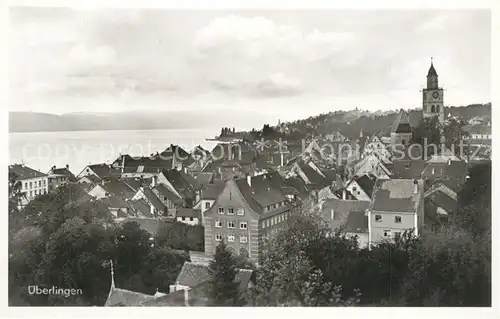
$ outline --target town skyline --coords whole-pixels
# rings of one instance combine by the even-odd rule
[[[14,35],[10,48],[13,59],[11,71],[11,101],[9,111],[27,111],[57,114],[78,112],[163,111],[236,108],[271,115],[286,113],[282,120],[288,120],[338,110],[364,109],[369,111],[421,108],[421,90],[425,85],[425,75],[432,57],[446,95],[445,105],[461,106],[469,104],[490,102],[490,12],[485,10],[307,10],[295,12],[288,10],[201,11],[145,9],[120,9],[81,11],[59,8],[16,8],[10,10],[11,29]]]

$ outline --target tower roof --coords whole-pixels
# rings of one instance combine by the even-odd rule
[[[399,113],[398,113],[394,122],[391,128],[391,132],[394,133],[410,133],[412,132],[411,127],[409,120],[409,114],[405,111],[401,109]]]
[[[427,76],[429,77],[430,76],[438,76],[436,71],[433,65],[432,58],[431,60],[431,65],[428,72]]]

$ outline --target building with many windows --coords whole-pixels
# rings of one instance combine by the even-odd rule
[[[205,211],[203,223],[205,230],[205,255],[214,255],[217,244],[224,240],[228,247],[233,253],[245,256],[257,261],[265,239],[286,225],[286,221],[290,216],[293,206],[280,189],[265,181],[261,176],[253,177],[248,176],[247,178],[225,180],[224,187],[211,207]],[[256,185],[252,185],[252,181],[256,181]]]
[[[26,205],[35,198],[40,195],[47,194],[48,190],[48,175],[28,167],[23,164],[15,164],[9,166],[9,175],[12,179],[14,183],[19,185],[19,190],[21,194],[21,201],[19,204],[21,207]]]

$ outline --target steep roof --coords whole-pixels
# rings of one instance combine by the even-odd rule
[[[70,171],[68,167],[64,167],[62,168],[53,168],[46,174],[51,175],[56,175],[65,176],[69,178],[69,180],[74,181],[76,180],[74,174]]]
[[[104,164],[96,164],[88,165],[88,168],[92,170],[99,178],[103,179],[109,177],[116,177],[120,176],[120,171],[111,167],[111,165],[106,164],[102,163]]]
[[[456,211],[457,207],[457,201],[452,198],[445,193],[439,190],[433,192],[428,196],[424,199],[431,201],[436,207],[440,207],[446,211],[447,213],[451,213]]]
[[[403,110],[399,110],[401,111],[397,114],[395,121],[391,127],[391,133],[411,133],[412,131],[411,126],[409,120],[409,116],[407,112]]]
[[[27,166],[19,164],[9,165],[9,174],[13,174],[14,175],[16,180],[32,179],[33,178],[46,177],[47,175],[43,173],[33,169]]]
[[[209,301],[208,294],[209,296],[209,281],[204,281],[188,290],[188,301],[185,300],[185,290],[179,290],[158,298],[147,300],[141,304],[141,306],[148,307],[168,307],[201,306],[207,306]]]
[[[166,186],[165,185],[160,183],[153,188],[157,191],[160,198],[163,197],[171,201],[176,204],[180,205],[184,204],[182,198],[180,198],[174,193]]]
[[[103,188],[109,193],[118,197],[122,199],[126,199],[131,198],[135,195],[135,190],[127,184],[120,180],[109,180],[104,183]]]
[[[225,184],[224,181],[218,181],[213,184],[209,184],[204,187],[202,191],[201,199],[209,200],[213,200],[217,199],[217,198],[224,188]]]
[[[428,75],[428,77],[431,76],[438,76],[438,75],[434,67],[432,62],[431,61],[431,65],[428,71],[427,77]]]
[[[427,164],[425,160],[396,160],[393,162],[393,166],[392,170],[394,178],[403,179],[410,179],[417,178],[417,179],[421,178],[423,170],[424,170]]]
[[[249,204],[253,211],[254,211],[258,214],[262,214],[263,213],[263,209],[253,196],[253,192],[249,185],[248,184],[246,179],[242,178],[243,179],[238,179],[234,180],[235,183],[244,198],[248,204]]]
[[[214,173],[210,172],[202,172],[198,174],[195,179],[200,186],[208,185],[208,184],[212,183],[214,175]]]
[[[423,196],[423,190],[424,184],[422,180],[417,180],[417,193],[414,193],[415,186],[414,184],[414,180],[410,179],[389,179],[391,180],[378,179],[375,184],[372,200],[369,209],[373,211],[392,212],[416,212],[419,202],[421,196]]]
[[[467,168],[467,164],[462,161],[451,161],[448,163],[429,163],[422,172],[422,176],[424,179],[433,180],[433,181],[438,180],[448,187],[454,191],[458,193],[465,181],[466,172]]]
[[[360,187],[364,190],[367,195],[371,197],[373,192],[373,188],[375,184],[376,179],[365,174],[357,179],[356,181]]]
[[[166,207],[154,193],[150,187],[143,187],[141,190],[149,202],[158,210],[163,211]]]

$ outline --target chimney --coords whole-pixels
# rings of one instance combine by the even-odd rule
[[[252,186],[251,183],[251,178],[250,174],[247,174],[246,178],[247,180],[248,185],[251,187]]]
[[[69,169],[69,164],[66,164],[66,169]]]
[[[346,200],[347,194],[346,195],[346,191],[347,190],[343,189],[342,194],[342,199],[345,200]]]
[[[189,291],[188,293],[189,288],[185,288],[187,289],[184,289],[184,298],[185,306],[188,307],[189,305]]]
[[[415,178],[413,182],[414,186],[414,192],[412,193],[417,194],[418,192],[418,182]]]
[[[156,176],[152,176],[151,188],[154,188],[156,185],[156,179],[157,177]]]
[[[448,159],[448,164],[450,167],[451,163],[451,159]]]

